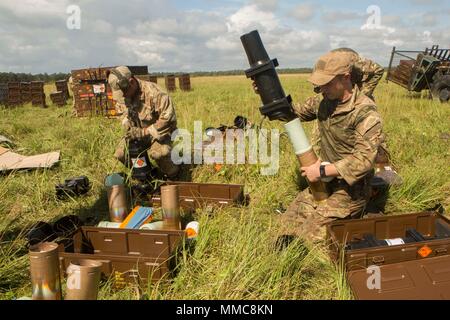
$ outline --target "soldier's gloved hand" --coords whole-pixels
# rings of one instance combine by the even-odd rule
[[[156,126],[152,125],[144,130],[156,140],[160,141],[162,137],[161,135],[155,127]]]
[[[147,136],[144,129],[135,127],[130,127],[127,133],[127,137],[130,139],[136,139],[136,140],[144,138],[146,136]]]

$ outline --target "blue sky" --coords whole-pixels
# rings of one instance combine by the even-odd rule
[[[76,68],[125,64],[145,64],[153,71],[197,71],[243,69],[247,64],[239,38],[242,34],[255,29],[259,30],[270,56],[278,58],[282,67],[311,67],[319,56],[331,49],[344,46],[353,48],[361,54],[378,62],[383,65],[387,65],[392,45],[404,49],[422,49],[436,43],[443,47],[450,47],[450,2],[433,0],[404,0],[388,1],[384,0],[345,2],[340,1],[244,0],[221,1],[217,0],[172,1],[142,0],[114,1],[110,0],[18,0],[14,1],[0,0],[0,70],[18,72],[67,72]],[[69,15],[66,11],[69,5],[76,5],[81,10],[80,29],[68,29],[66,25]]]

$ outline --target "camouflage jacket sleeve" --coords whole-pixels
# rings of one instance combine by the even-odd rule
[[[382,77],[384,73],[384,68],[380,65],[368,59],[363,58],[362,65],[362,74],[363,72],[362,81],[362,85],[361,92],[370,98],[372,96],[375,89]]]
[[[371,105],[367,105],[360,110],[356,116],[354,124],[355,132],[355,143],[353,153],[334,163],[335,167],[342,178],[350,185],[352,185],[365,176],[373,169],[378,148],[383,139],[382,126],[382,121],[380,116],[376,111],[376,107]]]
[[[318,108],[319,110],[320,100],[321,100],[319,95],[314,95],[316,96],[310,97],[302,104],[294,104],[293,106],[295,114],[299,117],[301,121],[311,121],[317,118]]]
[[[175,109],[172,101],[168,94],[161,91],[155,96],[154,101],[156,108],[156,110],[159,116],[155,124],[154,123],[155,127],[160,134],[164,134],[173,130],[176,125],[176,118]]]

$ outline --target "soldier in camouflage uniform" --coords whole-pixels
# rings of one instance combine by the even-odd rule
[[[341,52],[330,52],[319,59],[312,74],[308,80],[320,88],[323,96],[322,100],[317,96],[309,99],[302,105],[296,105],[294,109],[299,118],[303,121],[317,120],[320,134],[320,160],[311,166],[301,168],[302,173],[309,181],[314,182],[320,179],[333,179],[327,185],[330,195],[328,199],[317,203],[314,199],[308,188],[301,192],[287,210],[280,217],[283,228],[282,235],[297,235],[309,240],[322,240],[325,235],[325,224],[337,219],[352,218],[360,218],[370,197],[370,180],[373,175],[374,162],[377,154],[377,150],[383,138],[381,116],[377,113],[375,102],[363,94],[357,85],[353,85],[351,79],[352,61],[349,55]],[[322,161],[331,163],[320,168]]]
[[[338,48],[331,51],[332,52],[343,52],[349,54],[352,62],[352,68],[351,77],[352,83],[357,85],[361,92],[371,99],[375,101],[373,94],[376,87],[384,74],[384,69],[382,66],[371,60],[360,56],[355,50],[348,48]],[[312,131],[311,138],[311,142],[314,147],[314,150],[318,153],[320,152],[319,147],[320,141],[320,137],[317,125],[314,125]],[[382,143],[382,147],[386,152],[386,145]]]
[[[177,129],[175,109],[169,96],[164,92],[154,83],[137,79],[132,74],[128,67],[122,66],[111,69],[108,79],[113,95],[114,101],[124,101],[127,110],[132,110],[132,113],[126,112],[126,116],[123,120],[122,124],[127,129],[127,138],[132,139],[149,139],[151,146],[148,152],[149,156],[156,161],[162,172],[166,174],[169,178],[175,177],[180,168],[171,161],[171,133]],[[125,152],[126,140],[122,139],[115,153],[115,157],[120,161],[125,163]],[[134,113],[134,117],[129,115]]]

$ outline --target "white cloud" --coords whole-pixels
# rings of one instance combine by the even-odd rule
[[[233,32],[241,34],[248,32],[252,30],[257,29],[264,31],[271,31],[278,27],[280,21],[275,17],[274,13],[260,10],[257,5],[248,5],[250,6],[245,6],[232,15],[227,19],[227,24],[228,32]]]
[[[250,3],[255,5],[259,8],[263,10],[270,11],[274,11],[277,9],[279,0],[251,0]]]
[[[307,21],[311,20],[314,16],[315,14],[315,10],[317,7],[317,5],[315,5],[308,3],[304,3],[306,4],[301,4],[294,7],[293,7],[289,13],[289,15],[295,18],[300,21]]]
[[[79,4],[82,12],[82,30],[67,30],[66,25],[66,10],[69,0],[23,0],[14,2],[0,1],[0,44],[0,71],[33,72],[66,72],[76,68],[126,64],[148,64],[151,71],[182,71],[244,69],[249,66],[240,40],[242,34],[257,29],[271,58],[278,58],[281,67],[298,67],[311,66],[319,56],[332,48],[347,46],[386,66],[392,45],[405,49],[422,49],[433,44],[444,46],[450,42],[450,34],[448,30],[448,10],[410,10],[400,17],[394,13],[383,15],[379,27],[360,27],[366,24],[368,17],[365,11],[331,11],[323,6],[318,7],[311,2],[303,2],[285,12],[286,6],[278,8],[279,1],[273,0],[260,1],[244,0],[212,10],[182,10],[174,6],[173,2],[153,0],[130,0],[126,2],[112,2],[108,0],[70,0],[71,4]],[[313,18],[319,12],[323,13],[320,25]],[[431,23],[431,16],[435,17],[436,24]],[[383,7],[383,12],[389,13],[388,8]],[[423,22],[430,24],[424,28]],[[308,24],[300,23],[308,20]]]

